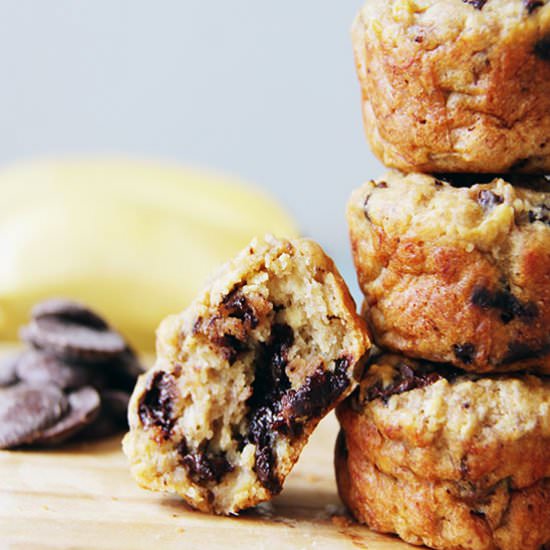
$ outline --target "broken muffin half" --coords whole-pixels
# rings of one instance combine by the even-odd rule
[[[157,332],[157,360],[154,367],[139,379],[130,403],[129,413],[130,431],[124,439],[124,450],[130,461],[133,475],[144,488],[179,494],[191,507],[220,514],[233,514],[278,494],[315,426],[333,407],[350,394],[359,379],[370,344],[365,323],[357,314],[354,301],[332,261],[315,242],[304,239],[290,241],[267,238],[265,242],[254,241],[232,261],[226,264],[197,299],[182,313],[165,319]]]

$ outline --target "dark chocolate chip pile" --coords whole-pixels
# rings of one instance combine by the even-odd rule
[[[126,413],[131,391],[142,368],[136,356],[119,333],[114,330],[99,316],[84,305],[66,299],[51,299],[33,307],[30,323],[21,329],[20,334],[28,348],[0,360],[0,448],[4,449],[25,446],[55,446],[76,438],[83,440],[109,436],[127,429]]]

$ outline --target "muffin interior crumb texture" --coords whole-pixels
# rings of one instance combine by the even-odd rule
[[[154,437],[163,457],[155,465],[156,481],[145,483],[161,488],[174,489],[195,507],[220,513],[230,513],[279,493],[285,478],[319,419],[352,389],[353,371],[368,342],[347,302],[353,304],[332,264],[315,244],[305,241],[296,247],[288,241],[276,242],[273,246],[258,250],[252,246],[212,283],[211,287],[183,315],[167,319],[159,330],[159,357],[156,368],[149,374],[136,404],[137,417],[133,421],[149,431],[147,447]],[[134,460],[140,460],[140,453],[131,453]]]

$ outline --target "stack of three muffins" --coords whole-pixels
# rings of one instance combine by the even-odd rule
[[[337,410],[342,429],[336,447],[336,469],[340,495],[357,518],[380,532],[396,533],[406,541],[438,548],[469,549],[538,549],[550,541],[550,258],[550,184],[543,174],[550,172],[550,5],[548,1],[494,0],[464,2],[460,0],[369,0],[354,24],[354,46],[363,95],[363,111],[367,133],[377,155],[394,170],[377,181],[371,181],[353,194],[347,212],[358,279],[365,298],[364,312],[381,352],[374,360],[359,390]]]

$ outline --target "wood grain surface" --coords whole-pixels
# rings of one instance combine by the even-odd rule
[[[270,503],[264,504],[235,518],[214,517],[190,510],[178,499],[148,492],[139,488],[130,477],[125,458],[120,449],[120,437],[93,444],[86,443],[48,451],[0,451],[0,548],[35,549],[72,548],[116,549],[262,549],[367,549],[396,550],[412,548],[394,538],[378,535],[354,523],[346,514],[337,496],[332,463],[333,445],[337,429],[336,421],[332,415],[321,423],[287,482],[283,493]]]

